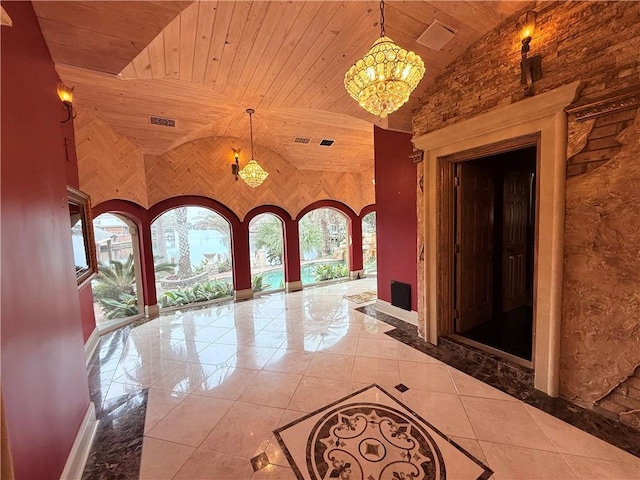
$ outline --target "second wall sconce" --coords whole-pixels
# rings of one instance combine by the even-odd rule
[[[521,51],[521,84],[525,85],[524,93],[526,97],[534,96],[533,82],[542,79],[541,59],[540,55],[529,56],[530,45],[536,24],[536,12],[530,10],[526,15],[525,23],[522,30],[521,35],[522,44]]]
[[[233,176],[234,175],[236,181],[238,180],[239,170],[240,172],[239,161],[239,149],[233,149],[235,164],[234,162],[231,166],[231,170]]]
[[[73,99],[74,88],[66,86],[64,83],[60,82],[57,87],[57,93],[63,105],[67,112],[67,118],[60,123],[66,123],[76,117],[76,113],[72,105]]]

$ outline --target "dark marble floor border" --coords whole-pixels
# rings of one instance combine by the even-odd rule
[[[534,388],[524,367],[520,367],[522,374],[510,366],[505,368],[497,368],[493,362],[481,360],[480,356],[473,358],[441,345],[435,346],[418,337],[417,328],[406,322],[376,310],[373,304],[356,308],[356,310],[396,327],[386,334],[463,372],[553,416],[609,443],[635,456],[640,458],[640,431],[614,420],[607,418],[592,410],[586,409],[560,397],[553,398]]]
[[[105,400],[110,385],[121,357],[130,332],[134,328],[147,321],[141,320],[112,331],[102,336],[96,349],[87,367],[90,397],[96,408],[96,415],[99,425],[83,473],[82,480],[135,480],[139,479],[148,395],[148,388],[122,396]]]

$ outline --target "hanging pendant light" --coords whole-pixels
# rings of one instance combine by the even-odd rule
[[[269,174],[254,160],[253,136],[252,123],[252,115],[256,111],[253,109],[247,109],[246,111],[250,117],[250,128],[251,150],[251,159],[247,164],[238,174],[246,184],[253,188],[255,188],[263,183]]]
[[[380,38],[375,41],[371,49],[349,69],[345,75],[344,83],[347,91],[363,108],[372,114],[385,118],[389,114],[395,111],[408,101],[410,95],[422,78],[425,72],[425,66],[420,56],[397,45],[390,38],[385,36],[384,19],[384,0],[380,1],[380,21],[381,31]]]

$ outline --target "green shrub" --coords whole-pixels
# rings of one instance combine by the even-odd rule
[[[164,293],[162,297],[161,303],[163,307],[183,306],[184,305],[212,300],[233,295],[233,287],[230,282],[219,280],[214,280],[200,283],[196,283],[192,286],[170,291]]]

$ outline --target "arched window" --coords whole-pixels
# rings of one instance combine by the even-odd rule
[[[130,234],[135,231],[135,224],[127,218],[116,214],[105,213],[98,216],[93,220],[94,234],[98,264],[98,274],[92,282],[92,286],[96,324],[100,328],[104,328],[116,322],[139,315],[143,313],[141,279],[137,235]]]
[[[216,212],[207,208],[190,206],[181,206],[167,211],[158,217],[151,225],[152,243],[158,300],[162,308],[179,306],[231,296],[233,292],[233,284],[231,242],[231,228],[226,219]]]
[[[377,254],[376,231],[376,212],[370,212],[362,218],[363,252],[363,264],[365,273],[373,273],[377,272]]]
[[[324,281],[348,276],[349,263],[348,230],[348,218],[341,212],[332,208],[319,208],[309,212],[300,219],[299,226],[301,264],[301,278],[303,285],[307,285]]]
[[[268,213],[258,215],[251,220],[249,227],[252,284],[253,292],[257,292],[284,288],[284,246],[283,223],[276,215]]]

